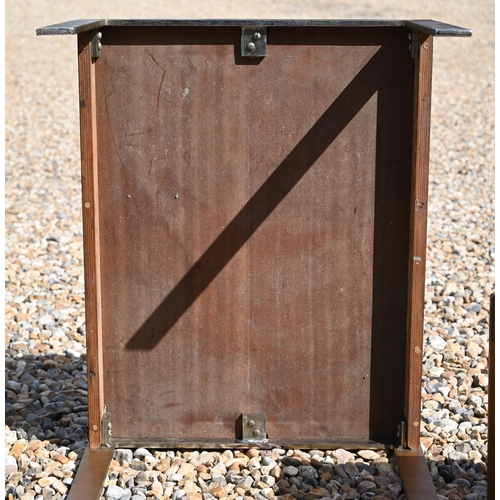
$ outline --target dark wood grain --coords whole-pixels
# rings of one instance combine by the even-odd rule
[[[420,443],[421,387],[425,284],[426,244],[427,233],[428,189],[430,138],[432,56],[433,40],[432,36],[420,34],[420,57],[415,60],[414,123],[414,135],[412,181],[410,204],[411,208],[410,232],[409,291],[407,371],[405,410],[408,431],[407,442],[410,449],[419,449]]]
[[[87,353],[89,422],[90,445],[93,449],[101,444],[100,427],[100,421],[103,410],[103,387],[102,364],[103,348],[102,343],[100,258],[99,221],[98,171],[97,155],[96,93],[94,63],[91,56],[90,31],[78,35],[78,57],[80,112],[81,161],[82,183],[83,236],[84,256]]]

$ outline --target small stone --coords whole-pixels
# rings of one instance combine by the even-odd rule
[[[293,457],[284,456],[281,460],[282,465],[289,466],[298,467],[302,465],[302,463],[300,459]]]
[[[41,316],[38,321],[38,323],[42,326],[44,326],[54,322],[54,318],[49,314],[47,314],[42,316]]]
[[[447,345],[447,342],[441,337],[437,335],[432,337],[431,338],[429,342],[433,350],[437,351],[441,351],[445,349]]]
[[[134,458],[137,458],[142,459],[146,456],[151,454],[147,449],[143,448],[137,448],[139,449],[135,450],[133,454]]]
[[[336,450],[335,449],[334,454],[337,459],[339,464],[342,464],[348,462],[353,462],[355,459],[355,455],[341,448],[340,448]]]
[[[472,340],[469,340],[466,345],[466,352],[469,357],[474,358],[478,357],[481,353],[483,349],[477,343]]]
[[[348,476],[351,477],[355,477],[359,475],[361,473],[353,462],[348,462],[344,464],[344,469]]]
[[[262,483],[263,482],[270,486],[270,487],[274,485],[276,481],[275,477],[274,477],[270,475],[266,475],[261,478]]]
[[[253,486],[254,480],[251,476],[247,476],[245,479],[237,484],[237,487],[243,490],[244,491],[249,491],[252,486]]]
[[[460,452],[455,450],[449,452],[448,457],[451,460],[460,461],[464,461],[468,459],[469,458],[467,453]]]
[[[386,489],[394,495],[394,497],[398,498],[402,491],[402,487],[401,484],[397,483],[392,483],[394,484],[389,484]]]
[[[372,460],[378,458],[379,458],[379,454],[372,450],[360,450],[356,452],[359,456],[367,460]]]
[[[264,456],[262,460],[263,464],[270,467],[270,468],[274,467],[278,465],[277,462],[268,456]]]
[[[225,488],[219,485],[215,485],[217,486],[211,487],[209,489],[209,493],[217,498],[223,498],[228,496],[228,494]]]
[[[27,447],[27,444],[22,442],[16,442],[9,452],[9,455],[15,457],[17,460],[21,454],[21,453],[25,451]]]
[[[371,481],[367,481],[365,480],[360,482],[356,489],[357,493],[362,494],[366,492],[375,492],[377,488],[377,485]]]
[[[178,489],[176,490],[175,490],[172,496],[172,500],[176,500],[181,498],[182,496],[186,496],[185,493],[186,492],[182,489]]]
[[[41,490],[43,500],[50,500],[54,498],[56,494],[55,490],[54,490],[50,487],[46,487]]]
[[[66,485],[65,485],[58,479],[57,479],[52,482],[51,487],[55,490],[63,495],[67,492],[68,489]]]
[[[183,475],[181,476],[185,476],[194,472],[195,470],[195,466],[189,463],[185,463],[180,466],[180,467],[177,472],[177,473]],[[225,467],[222,463],[222,465],[224,468],[224,472],[226,472]]]
[[[130,464],[132,463],[133,458],[133,454],[132,450],[128,449],[126,449],[116,448],[113,454],[113,458],[119,462],[124,461],[125,461]]]
[[[341,464],[334,467],[334,469],[335,474],[336,474],[342,478],[347,479],[349,478],[349,476],[346,472],[344,466],[346,464]]]
[[[8,477],[9,475],[18,471],[17,461],[16,458],[10,455],[5,455],[5,476]]]
[[[283,468],[282,471],[285,475],[292,476],[296,476],[299,472],[299,471],[296,467],[292,466],[287,466]]]
[[[39,486],[43,488],[47,486],[50,486],[55,479],[53,476],[48,476],[50,477],[43,477],[38,480],[38,482]]]
[[[104,496],[106,500],[120,500],[121,498],[125,493],[125,489],[115,485],[111,485],[107,486],[106,491]]]

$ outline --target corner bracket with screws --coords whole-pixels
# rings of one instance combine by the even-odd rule
[[[263,443],[267,442],[266,423],[266,413],[242,413],[241,423],[242,427],[241,429],[242,439],[243,442],[252,443]]]
[[[105,411],[101,420],[101,446],[107,448],[111,447],[112,441],[112,425],[110,419],[110,413]]]
[[[241,44],[241,53],[242,57],[265,57],[267,54],[267,32],[266,28],[260,27],[242,27]]]
[[[102,32],[98,30],[94,30],[92,33],[91,47],[92,51],[92,57],[97,59],[100,55],[102,47]]]

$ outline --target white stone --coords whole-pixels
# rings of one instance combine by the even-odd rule
[[[429,342],[431,346],[434,350],[440,351],[445,349],[447,345],[446,341],[441,337],[439,336],[432,336]]]
[[[106,500],[120,500],[123,495],[125,494],[125,490],[115,485],[109,485],[107,488],[104,496]]]
[[[359,456],[367,460],[372,460],[380,457],[379,454],[372,450],[360,450],[356,452]]]
[[[43,326],[54,322],[54,318],[49,314],[48,314],[41,316],[38,321],[39,324]]]

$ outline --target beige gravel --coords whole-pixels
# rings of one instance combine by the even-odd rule
[[[424,362],[424,412],[421,441],[430,459],[446,458],[467,448],[457,446],[474,440],[479,444],[465,454],[477,461],[486,461],[487,421],[488,298],[494,288],[494,46],[494,1],[469,2],[464,0],[414,2],[409,0],[349,2],[311,1],[244,2],[158,1],[132,2],[128,0],[99,2],[6,0],[6,343],[9,356],[52,354],[77,357],[85,352],[83,305],[83,282],[79,166],[79,136],[76,52],[76,37],[35,37],[37,27],[78,18],[334,18],[434,19],[473,29],[473,38],[462,39],[444,38],[435,40],[431,158],[430,199]],[[463,422],[462,413],[470,413],[471,430],[466,424],[457,430],[452,423],[446,431],[432,419],[436,411],[449,410],[449,420]],[[16,442],[11,433],[8,449]],[[430,387],[441,383],[439,391]]]

